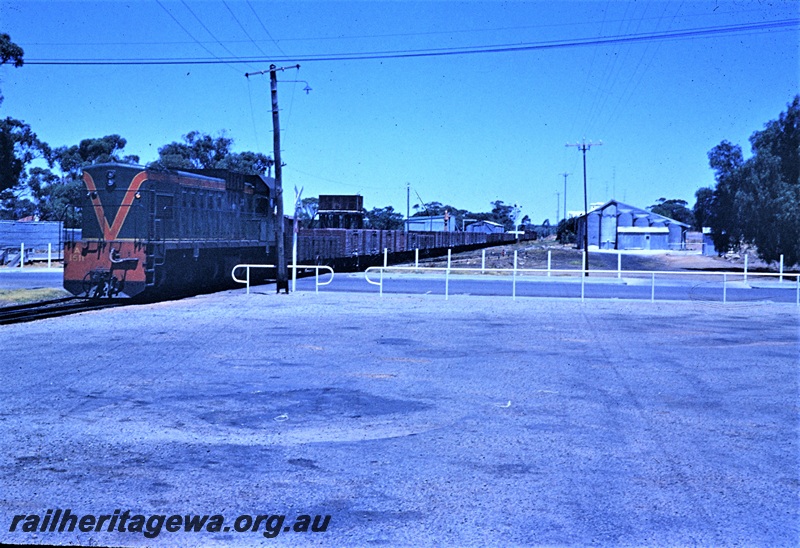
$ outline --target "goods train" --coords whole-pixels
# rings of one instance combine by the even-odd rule
[[[75,295],[93,297],[126,297],[186,295],[231,285],[231,269],[238,263],[276,264],[278,236],[274,179],[261,175],[247,175],[224,170],[162,170],[127,164],[100,164],[86,168],[83,173],[86,192],[83,198],[81,239],[65,242],[64,288]],[[448,249],[461,250],[496,244],[514,238],[507,234],[478,234],[459,232],[417,232],[389,231],[354,228],[298,230],[298,264],[327,264],[337,270],[355,270],[382,263],[384,249],[388,249],[393,262],[413,257],[416,248],[422,256],[440,255]],[[290,221],[284,218],[287,262],[291,254],[292,227]]]

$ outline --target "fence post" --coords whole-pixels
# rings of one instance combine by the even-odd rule
[[[383,266],[385,269],[388,265],[388,248],[384,248],[384,257]]]
[[[245,268],[246,268],[246,294],[248,294],[249,296],[250,290],[250,268],[248,264]]]
[[[451,250],[452,249],[448,248],[447,259],[447,264],[445,280],[446,283],[445,288],[445,299],[448,300],[449,298],[449,277],[451,265]]]
[[[515,300],[516,298],[516,280],[517,270],[518,252],[515,248],[514,253],[513,265],[512,284],[512,299]]]
[[[486,248],[482,249],[482,255],[481,270],[481,274],[484,274],[485,272],[486,252]]]
[[[292,259],[292,293],[296,292],[297,263],[297,232],[296,229],[293,233]]]
[[[20,261],[19,268],[22,269],[24,265],[25,257],[25,250],[24,243],[20,243]]]
[[[585,277],[582,271],[581,278],[581,301],[584,302],[585,292]],[[583,268],[583,267],[584,266],[580,267]]]
[[[547,276],[550,277],[551,275],[551,251],[552,250],[548,249],[547,256]]]
[[[780,270],[779,283],[783,282],[784,262],[784,256],[782,253],[780,256]]]
[[[415,268],[418,268],[419,264],[419,247],[415,248]]]
[[[617,270],[618,270],[617,274],[617,278],[620,279],[621,277],[621,252],[618,251]]]
[[[727,273],[723,273],[723,303],[727,303]]]
[[[48,243],[48,269],[51,268],[52,252],[52,244],[50,243]]]
[[[749,254],[745,253],[744,260],[744,277],[743,281],[747,283],[748,267],[748,255]]]
[[[651,302],[654,302],[655,286],[655,272],[651,272]]]

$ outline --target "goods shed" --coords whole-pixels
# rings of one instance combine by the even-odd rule
[[[456,232],[456,226],[455,220],[447,213],[445,215],[423,216],[413,216],[405,220],[406,231],[444,232]]]
[[[577,237],[578,247],[583,249],[584,239],[584,231],[588,231],[588,249],[649,250],[679,250],[685,248],[686,233],[690,225],[623,203],[612,200],[578,217]]]
[[[465,231],[468,232],[492,234],[505,232],[504,226],[498,223],[482,220],[470,224],[466,226]]]

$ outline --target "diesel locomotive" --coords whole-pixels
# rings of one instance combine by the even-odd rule
[[[76,295],[94,297],[136,296],[145,293],[166,295],[195,292],[229,281],[232,267],[240,263],[266,263],[275,257],[276,240],[273,178],[257,175],[248,175],[222,170],[160,170],[125,164],[101,164],[86,168],[82,174],[86,189],[82,205],[82,235],[80,240],[65,242],[64,288]]]

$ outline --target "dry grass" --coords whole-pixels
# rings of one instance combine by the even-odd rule
[[[26,289],[0,290],[0,306],[9,306],[62,298],[71,296],[68,292],[62,289],[54,288],[41,288],[37,289]]]

